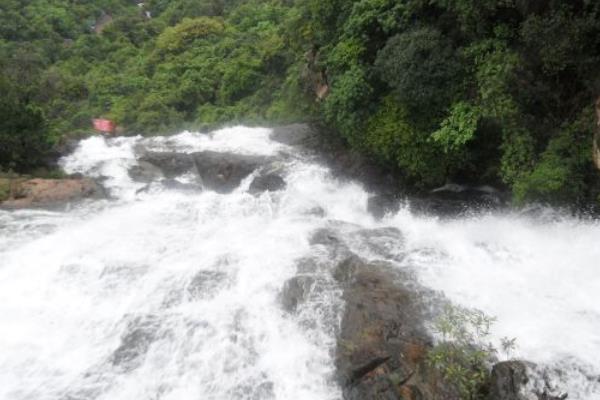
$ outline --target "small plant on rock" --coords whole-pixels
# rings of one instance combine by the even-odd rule
[[[491,327],[495,319],[485,315],[482,311],[447,306],[441,316],[436,322],[434,328],[441,337],[441,341],[429,352],[427,360],[429,365],[439,371],[445,380],[457,390],[461,399],[470,400],[482,399],[483,389],[489,378],[490,371],[489,367],[492,362],[497,351],[488,341]]]

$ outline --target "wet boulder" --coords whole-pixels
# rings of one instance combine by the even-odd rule
[[[136,182],[146,183],[150,183],[158,180],[164,177],[162,170],[157,166],[151,163],[146,161],[140,160],[137,165],[132,166],[128,171],[129,177]]]
[[[379,219],[383,218],[386,214],[395,213],[400,209],[400,204],[399,200],[394,197],[396,196],[384,195],[377,195],[369,197],[367,204],[367,211],[376,218]]]
[[[489,384],[489,394],[486,400],[529,400],[533,399],[542,400],[565,400],[569,396],[566,394],[554,394],[550,392],[548,383],[536,376],[536,366],[532,363],[514,360],[497,363],[492,369]],[[538,385],[530,384],[532,379],[538,379]],[[538,391],[535,387],[542,383],[543,388]]]
[[[490,393],[487,400],[527,400],[522,394],[522,390],[529,380],[527,371],[527,367],[524,363],[517,361],[509,361],[496,364],[493,368],[490,381]]]
[[[204,188],[215,191],[219,193],[229,193],[239,186],[242,180],[252,174],[255,170],[268,162],[267,158],[259,156],[253,156],[228,153],[221,153],[209,151],[194,153],[192,156],[194,164],[203,184]]]
[[[337,246],[344,245],[342,240],[337,233],[332,230],[326,228],[322,228],[314,232],[308,242],[312,245]]]
[[[134,180],[136,176],[140,178],[156,176],[160,172],[166,178],[173,178],[191,172],[195,172],[195,165],[194,160],[191,155],[183,153],[169,152],[148,152],[139,158],[138,167],[129,172]]]
[[[315,279],[313,277],[304,275],[305,276],[299,275],[287,281],[284,285],[281,295],[281,301],[284,309],[289,312],[295,312],[300,304],[306,300],[311,290],[315,283]]]
[[[94,180],[87,178],[47,179],[41,179],[15,179],[10,182],[7,198],[0,206],[12,208],[41,207],[59,205],[88,198],[100,198],[106,196],[103,188]]]
[[[437,373],[427,366],[426,355],[433,342],[424,325],[429,316],[425,297],[414,283],[407,284],[412,278],[384,263],[369,263],[354,255],[338,264],[333,275],[343,289],[343,297],[346,303],[341,323],[336,356],[336,364],[344,398],[348,400],[397,399],[413,400],[422,399],[458,399],[456,392],[449,386],[444,384]]]
[[[249,192],[252,194],[259,194],[265,192],[273,192],[282,190],[286,188],[286,183],[284,179],[279,175],[275,173],[269,173],[265,174],[262,174],[256,177],[252,182],[249,188]]]
[[[392,227],[384,227],[386,228],[368,229],[361,229],[353,233],[351,237],[358,241],[368,252],[377,257],[388,260],[401,261],[404,257],[404,246],[405,240],[403,234],[399,229]]]
[[[219,271],[213,271],[207,270],[205,271],[201,271],[196,274],[191,281],[187,289],[189,296],[193,299],[203,299],[212,297],[221,289],[227,285],[228,277],[226,273]]]
[[[157,339],[158,330],[160,326],[158,318],[152,315],[147,315],[134,318],[129,321],[123,334],[119,345],[113,353],[111,357],[111,363],[115,366],[122,368],[127,371],[133,370],[139,366],[142,358],[148,351],[153,342]]]

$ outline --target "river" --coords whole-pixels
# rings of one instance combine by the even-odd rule
[[[341,399],[341,390],[335,382],[334,352],[343,303],[335,284],[312,298],[312,306],[297,314],[288,314],[281,306],[281,290],[285,282],[296,274],[296,261],[311,251],[308,239],[312,232],[337,220],[361,228],[396,227],[406,239],[387,250],[395,267],[413,270],[422,285],[440,292],[457,305],[476,308],[497,319],[492,328],[492,339],[497,345],[502,337],[516,338],[517,347],[511,355],[541,364],[556,383],[569,392],[569,399],[600,400],[600,224],[550,211],[532,216],[514,212],[477,214],[470,217],[441,218],[413,213],[408,206],[378,221],[367,212],[368,194],[359,183],[339,180],[311,154],[271,140],[269,128],[230,127],[208,134],[186,132],[170,137],[125,137],[110,139],[95,136],[81,142],[75,152],[60,161],[65,171],[101,178],[111,196],[110,200],[88,200],[61,210],[0,211],[0,399],[20,400],[243,399],[251,400],[284,399],[318,400]],[[167,187],[156,182],[148,184],[134,181],[128,173],[141,153],[152,150],[188,153],[207,150],[274,157],[287,186],[284,191],[248,194],[252,175],[230,194]],[[378,258],[356,243],[354,251],[367,258]],[[195,177],[189,174],[176,178],[183,184],[194,182]]]

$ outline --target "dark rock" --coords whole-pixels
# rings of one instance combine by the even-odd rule
[[[288,280],[284,285],[281,295],[282,304],[285,310],[289,312],[295,312],[299,304],[306,300],[315,282],[314,278],[310,276],[304,276],[300,275]]]
[[[270,174],[260,175],[253,180],[249,188],[249,192],[252,194],[257,194],[265,192],[272,192],[282,190],[286,188],[286,183],[283,178],[279,175],[274,173],[268,173]]]
[[[449,183],[442,187],[432,190],[427,196],[419,198],[417,197],[411,199],[410,203],[412,211],[445,216],[451,216],[460,215],[470,211],[498,209],[506,206],[511,196],[506,193],[502,192],[490,186],[472,186]]]
[[[339,234],[335,230],[328,228],[321,228],[314,232],[309,240],[309,244],[313,246],[322,246],[322,249],[326,251],[330,260],[336,260],[338,261],[347,257],[350,253],[347,245]]]
[[[457,393],[426,365],[425,357],[433,342],[423,324],[430,317],[423,293],[416,289],[415,283],[407,284],[410,277],[384,263],[368,263],[354,255],[338,264],[333,275],[343,288],[343,297],[346,303],[340,329],[336,358],[336,364],[345,400],[400,399],[410,400],[423,399],[440,399],[451,400],[458,399]]]
[[[521,393],[522,389],[529,381],[527,370],[527,367],[524,363],[517,361],[500,362],[493,367],[490,383],[490,393],[487,400],[527,400]]]
[[[140,160],[137,165],[133,166],[128,170],[128,174],[131,179],[137,182],[150,183],[158,180],[164,177],[161,169],[153,164],[152,163]]]
[[[111,358],[112,364],[123,368],[128,371],[137,367],[140,363],[140,359],[148,350],[152,343],[156,340],[159,323],[157,318],[151,315],[140,317],[135,318],[128,323],[126,330],[121,338],[121,342],[119,346],[114,352]]]
[[[359,273],[361,269],[365,267],[365,263],[362,259],[355,255],[351,255],[337,265],[333,272],[333,276],[335,280],[342,284],[346,284],[350,283],[353,278]]]
[[[190,154],[185,154],[169,152],[149,152],[140,157],[139,167],[130,172],[139,179],[154,179],[157,175],[157,171],[147,167],[147,163],[157,168],[165,178],[171,179],[186,173],[193,173],[197,175],[205,188],[221,193],[229,193],[239,186],[242,180],[248,176],[255,170],[266,163],[268,159],[264,157],[207,151]]]
[[[358,239],[359,244],[367,249],[371,253],[384,259],[399,261],[403,260],[404,254],[401,250],[404,246],[404,237],[402,233],[399,229],[391,227],[385,227],[387,228],[369,229],[362,229],[352,233],[351,237]]]
[[[195,164],[192,155],[172,152],[146,152],[139,160],[139,166],[143,168],[144,163],[148,163],[158,168],[166,178],[174,178],[189,172],[195,172]],[[138,170],[138,175],[151,175],[153,174],[149,170],[142,174]]]
[[[219,271],[200,271],[194,276],[187,289],[189,294],[192,299],[197,299],[208,298],[214,295],[225,283],[228,277],[226,273]]]
[[[269,160],[264,157],[243,155],[228,153],[207,152],[194,153],[192,156],[196,169],[200,176],[204,187],[219,193],[229,193],[239,186],[242,180],[247,177],[255,170],[265,164]]]
[[[317,206],[309,209],[303,212],[303,214],[308,215],[310,215],[322,218],[326,216],[326,211],[321,207]]]
[[[551,394],[545,389],[538,392],[527,387],[536,366],[527,362],[513,360],[498,363],[493,367],[490,379],[488,400],[529,400],[533,398],[540,400],[565,400],[569,396],[566,394],[559,395]],[[543,385],[548,386],[547,382]]]
[[[309,245],[312,245],[337,246],[342,244],[343,242],[335,232],[327,228],[323,228],[316,231],[311,237],[309,241]]]
[[[396,213],[400,208],[400,201],[393,196],[387,195],[375,195],[368,199],[367,207],[367,211],[372,214],[376,218],[381,219],[387,214],[392,213]]]

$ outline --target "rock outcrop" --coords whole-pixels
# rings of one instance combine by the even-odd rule
[[[7,201],[0,203],[0,206],[8,208],[18,208],[51,206],[68,202],[94,197],[104,197],[104,190],[93,180],[88,178],[80,178],[78,179],[13,179],[10,183],[10,190]]]
[[[536,365],[531,363],[515,360],[498,363],[493,367],[489,382],[489,394],[486,400],[530,400],[534,399],[541,400],[564,400],[568,398],[568,394],[551,394],[548,385],[544,380],[537,377],[538,387],[541,382],[546,387],[536,388],[532,381],[533,376],[538,375],[536,371]]]
[[[286,185],[285,180],[281,176],[276,173],[268,173],[257,176],[252,182],[249,188],[249,192],[253,194],[259,194],[265,192],[272,192],[279,191],[285,189]]]
[[[242,155],[229,153],[221,153],[206,151],[207,152],[195,153],[193,155],[194,164],[205,188],[221,193],[229,193],[239,186],[242,180],[249,176],[253,172],[267,162],[266,157]]]
[[[422,399],[459,399],[458,394],[433,370],[426,364],[426,356],[433,343],[423,324],[427,319],[428,309],[419,290],[409,277],[383,263],[367,263],[354,255],[339,264],[333,275],[343,287],[346,305],[341,325],[336,361],[345,399],[350,400],[383,399],[413,400]]]
[[[129,174],[135,180],[145,182],[163,177],[170,179],[189,173],[196,175],[203,188],[221,193],[229,193],[239,186],[242,180],[270,161],[266,157],[204,151],[190,154],[169,152],[149,152],[140,157],[138,165],[129,170]],[[277,186],[274,179],[270,178],[265,184],[272,184],[271,186]]]
[[[138,159],[138,165],[129,170],[129,175],[134,179],[146,179],[150,177],[154,177],[160,174],[167,178],[174,178],[189,172],[193,172],[195,168],[194,161],[191,154],[171,152],[148,152]]]
[[[488,400],[526,400],[522,393],[529,380],[527,365],[518,361],[500,362],[494,366],[492,370]]]

